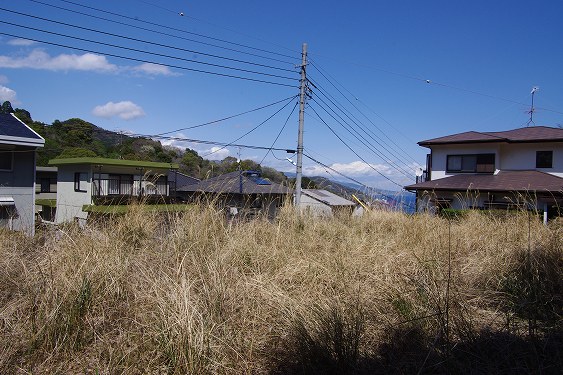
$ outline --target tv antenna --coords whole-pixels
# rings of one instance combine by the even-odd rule
[[[531,125],[530,124],[536,125],[534,121],[533,120],[533,115],[535,111],[534,104],[534,96],[537,91],[539,91],[539,87],[535,86],[534,86],[531,91],[531,107],[529,111],[527,112],[530,116],[530,118],[527,123],[526,125],[527,127]]]

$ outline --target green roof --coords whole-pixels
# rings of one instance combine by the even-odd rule
[[[155,162],[132,160],[115,159],[94,157],[80,157],[78,158],[73,158],[53,159],[49,161],[49,165],[53,165],[57,166],[64,165],[81,165],[79,164],[97,165],[120,166],[153,169],[177,169],[179,168],[178,164],[172,163]]]
[[[131,206],[129,205],[85,205],[82,207],[82,211],[85,212],[103,214],[124,214],[128,212]],[[193,208],[193,205],[183,204],[148,204],[140,206],[143,211],[152,212],[184,212],[189,210]]]
[[[54,208],[56,207],[56,199],[49,199],[43,198],[39,198],[35,200],[35,204],[37,205],[46,206]]]

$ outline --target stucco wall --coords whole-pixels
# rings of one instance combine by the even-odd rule
[[[431,179],[435,180],[455,175],[455,173],[447,173],[446,171],[447,155],[478,154],[485,153],[491,153],[495,154],[495,168],[498,169],[499,155],[500,145],[484,144],[486,145],[459,145],[451,146],[447,145],[433,146],[432,151],[432,166]]]
[[[70,166],[59,166],[58,172],[57,193],[57,198],[56,223],[68,222],[74,220],[74,218],[87,219],[87,213],[82,211],[83,205],[91,204],[91,182],[92,174],[91,167],[87,165],[72,165]],[[87,174],[87,181],[83,184],[85,192],[76,192],[74,189],[74,174],[77,172],[82,172]]]
[[[23,231],[30,235],[34,235],[34,210],[35,190],[34,186],[35,178],[35,148],[17,147],[15,151],[13,159],[13,167],[12,171],[0,171],[0,197],[13,197],[15,205],[15,211],[10,221],[13,230]],[[5,226],[9,223],[2,221],[0,224]]]
[[[453,146],[445,145],[433,146],[432,151],[432,171],[431,178],[434,180],[451,176],[456,173],[446,173],[447,155],[477,154],[486,153],[495,153],[495,168],[498,170],[537,170],[546,172],[563,178],[563,145],[560,143],[529,143],[527,144],[494,144],[472,145],[457,145]],[[536,151],[553,151],[553,168],[536,168]]]

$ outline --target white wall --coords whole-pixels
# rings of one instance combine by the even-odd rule
[[[560,143],[534,143],[532,144],[506,144],[501,146],[501,161],[499,169],[506,170],[522,170],[520,169],[536,170],[536,151],[553,151],[553,163],[552,168],[538,168],[537,170],[552,174],[563,178],[563,145]]]
[[[451,176],[456,173],[446,173],[447,155],[490,153],[495,153],[495,168],[498,170],[537,170],[546,172],[563,178],[563,144],[559,143],[528,143],[526,144],[503,144],[461,145],[440,145],[432,147],[432,168],[431,179],[434,180]],[[535,169],[536,163],[536,151],[553,151],[553,167],[548,169],[544,168]]]
[[[92,186],[91,182],[92,174],[90,165],[74,165],[64,166],[59,166],[58,172],[57,195],[56,223],[70,222],[77,218],[86,220],[88,214],[82,211],[83,205],[91,204]],[[87,173],[87,182],[83,184],[85,192],[75,192],[74,187],[74,173],[79,172]]]
[[[432,163],[431,180],[435,180],[455,175],[455,173],[447,173],[446,171],[447,155],[460,155],[467,154],[490,153],[495,153],[495,168],[498,169],[499,154],[500,146],[496,144],[473,145],[457,145],[453,146],[447,145],[432,146]]]

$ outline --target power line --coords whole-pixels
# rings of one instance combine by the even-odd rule
[[[264,56],[246,51],[243,51],[227,47],[201,41],[180,36],[165,32],[159,31],[136,25],[132,25],[127,23],[114,20],[70,9],[65,8],[51,4],[46,3],[36,0],[27,0],[29,1],[41,4],[50,7],[72,13],[116,24],[133,28],[139,30],[147,31],[153,33],[178,39],[200,44],[229,51],[261,58],[282,63],[294,65],[292,62],[279,59],[267,56]]]
[[[403,186],[394,181],[387,176],[386,176],[375,168],[363,158],[351,147],[338,135],[318,113],[313,107],[309,107],[317,116],[329,129],[340,141],[362,161],[377,173],[393,184],[402,188],[403,188]]]
[[[353,119],[342,109],[333,101],[321,90],[318,91],[324,96],[338,109],[347,117],[366,135],[378,144],[382,148],[392,157],[397,158],[406,168],[412,168],[402,160],[394,153],[390,150],[383,144],[381,142],[385,142],[376,136],[380,140],[380,142],[369,134],[366,130],[364,125],[355,121],[358,119]],[[318,95],[317,97],[323,104],[331,109],[346,125],[350,126],[347,121],[343,119],[340,115],[338,115],[334,109],[321,98]],[[395,163],[394,161],[390,160],[390,163],[403,172],[410,176],[412,173],[407,171]],[[371,147],[375,149],[376,147],[367,140],[361,139],[347,129],[353,136],[365,145],[364,141],[367,141]],[[375,153],[380,157],[385,160],[386,158],[382,151],[371,150]],[[346,129],[342,123],[336,119],[330,113],[328,114]],[[323,108],[325,111],[327,110]]]
[[[101,34],[124,39],[143,43],[156,46],[163,47],[175,50],[198,54],[205,56],[246,64],[262,67],[288,72],[295,73],[295,70],[283,68],[237,59],[227,57],[179,47],[156,42],[152,42],[123,35],[111,33],[86,27],[37,16],[16,11],[0,7],[0,10],[23,16],[69,27]],[[63,34],[57,34],[55,35],[68,36]],[[47,32],[39,29],[34,30]],[[16,26],[21,26],[16,24],[12,24]],[[190,62],[194,60],[186,60]]]
[[[367,116],[351,101],[349,99],[331,80],[327,77],[328,73],[325,75],[320,67],[313,63],[311,64],[344,98],[360,113],[378,130],[393,144],[399,149],[407,155],[409,154],[398,145],[389,137]],[[375,115],[385,122],[385,123],[404,137],[409,139],[378,113],[372,110],[371,110]],[[367,107],[367,106],[348,90],[331,76],[332,80],[333,80],[345,90],[353,97]],[[417,163],[415,159],[410,159],[416,163]]]
[[[197,36],[203,38],[221,42],[224,43],[246,48],[257,51],[288,58],[293,59],[295,57],[271,51],[255,47],[233,42],[226,40],[218,38],[208,36],[165,25],[160,24],[128,16],[113,12],[98,8],[93,7],[78,3],[68,0],[58,0],[61,2],[71,4],[76,6],[119,17],[137,22],[139,22],[153,26],[156,26],[173,31],[184,33]],[[48,5],[38,0],[28,0],[36,3],[40,3],[44,5]]]
[[[262,159],[259,164],[262,164],[265,159],[267,156],[272,150],[275,144],[281,135],[287,124],[290,118],[294,112],[298,104],[298,102],[296,102],[292,110],[288,116],[284,124],[277,135],[272,143],[271,147],[266,153]]]
[[[328,169],[337,174],[365,188],[369,191],[371,190],[385,198],[395,201],[394,198],[381,192],[374,188],[367,185],[352,177],[348,176],[337,170],[331,167],[304,153],[303,155],[312,161],[327,169]],[[410,205],[402,201],[399,203],[405,207],[414,208]]]
[[[189,59],[154,52],[150,52],[134,48],[117,45],[74,36],[36,28],[29,26],[22,25],[0,20],[1,23],[26,29],[63,37],[81,41],[129,51],[142,53],[155,56],[163,57],[186,62],[219,68],[232,70],[271,77],[290,80],[295,80],[296,78],[287,77],[274,74],[254,71],[246,69],[233,67],[217,64]]]
[[[231,142],[230,142],[222,147],[207,154],[202,156],[203,157],[208,156],[221,150],[229,146],[232,146],[234,142],[236,142],[243,138],[254,131],[260,127],[288,106],[291,101],[288,101],[285,105],[259,124],[241,136]],[[292,99],[298,96],[297,95],[291,98]]]
[[[197,128],[217,123],[234,118],[250,113],[272,106],[286,101],[295,98],[295,95],[290,97],[253,109],[229,116],[216,120],[211,121],[196,125],[178,129],[157,134],[160,135],[159,136],[181,131]]]
[[[58,43],[50,42],[29,37],[2,32],[0,34],[1,35],[9,36],[15,38],[20,38],[41,43],[75,50],[107,56],[113,57],[121,59],[145,63],[155,64],[178,69],[213,75],[250,81],[275,85],[296,88],[297,86],[281,83],[246,77],[239,76],[228,74],[208,71],[164,63],[135,58],[103,52],[96,51],[88,49],[66,45]]]
[[[345,126],[337,119],[324,107],[318,103],[316,99],[314,101],[318,104],[320,108],[321,108],[347,131],[357,140],[364,145],[367,149],[371,151],[385,162],[386,160],[385,155],[381,154],[372,144],[366,144],[365,140],[361,139],[360,137]],[[393,168],[403,175],[408,178],[412,178],[412,174],[402,168],[392,161],[390,159],[388,162],[392,168]],[[330,130],[336,135],[333,129],[329,127]],[[337,136],[339,139],[341,137]]]
[[[528,106],[528,104],[514,100],[481,92],[474,90],[467,89],[452,85],[435,81],[433,80],[422,78],[407,74],[396,72],[378,67],[354,62],[319,54],[315,54],[318,56],[330,59],[339,62],[379,71],[390,74],[413,80],[427,84],[439,86],[472,94],[477,95],[521,105]],[[563,112],[561,111],[543,107],[537,107],[535,108],[559,114],[563,114]]]

